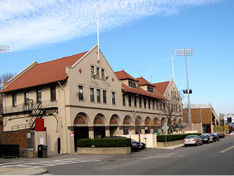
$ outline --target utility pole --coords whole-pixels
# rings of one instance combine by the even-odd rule
[[[192,123],[191,118],[191,114],[190,99],[189,95],[190,93],[189,86],[188,73],[187,64],[187,60],[186,56],[194,56],[195,54],[194,55],[194,50],[192,49],[176,49],[174,50],[175,56],[185,56],[185,61],[186,71],[187,85],[188,101],[188,123],[190,124]]]
[[[171,55],[172,65],[172,71],[173,79],[175,82],[174,75],[174,66],[173,59],[173,55]]]

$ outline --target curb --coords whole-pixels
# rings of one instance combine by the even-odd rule
[[[157,147],[157,149],[170,149],[170,150],[182,147],[185,145],[183,144],[178,144],[180,145],[166,147]]]

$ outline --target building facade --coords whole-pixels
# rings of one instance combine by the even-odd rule
[[[191,119],[193,130],[197,130],[197,132],[202,133],[214,133],[214,126],[216,126],[220,124],[220,120],[219,117],[215,111],[211,104],[192,104],[190,105],[191,109]],[[187,123],[188,123],[188,106],[186,103],[183,108],[183,121]]]
[[[49,155],[60,153],[72,153],[76,151],[76,140],[84,138],[102,138],[106,136],[111,136],[128,134],[130,128],[134,134],[154,133],[161,130],[161,126],[168,121],[166,117],[162,112],[168,99],[166,96],[158,91],[159,86],[150,83],[143,78],[134,78],[124,71],[114,72],[101,52],[98,59],[98,46],[95,47],[86,52],[39,64],[35,62],[7,82],[3,83],[3,89],[0,93],[3,98],[3,117],[4,131],[13,131],[29,129],[36,130],[37,128],[36,119],[43,119],[46,133],[46,143]],[[182,120],[182,102],[180,101],[177,109],[173,117],[175,123]],[[178,92],[175,86],[172,80],[171,86],[174,91]]]
[[[225,117],[224,118],[223,117],[224,121],[225,126],[227,123],[228,127],[228,130],[226,131],[232,132],[234,129],[234,114],[228,114],[223,116]]]

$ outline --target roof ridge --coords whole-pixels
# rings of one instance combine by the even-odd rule
[[[140,85],[150,85],[154,87],[155,86],[143,77],[142,76],[134,79],[137,79],[138,81],[141,80],[143,84]]]
[[[171,81],[163,81],[164,82],[151,83],[153,84],[157,84],[169,82]]]
[[[79,53],[72,55],[68,56],[64,56],[64,57],[52,60],[40,63],[37,64],[41,64],[39,65],[44,64],[45,64],[53,62],[62,60],[66,59],[70,57],[76,56],[82,54],[86,53],[89,51],[84,51],[86,52]]]
[[[10,79],[11,80],[6,81],[6,86],[3,87],[1,91],[9,86],[9,85],[22,76],[27,72],[37,65],[39,64],[35,61],[33,63],[28,66],[20,72]]]
[[[45,62],[43,62],[39,64],[35,62],[26,68],[18,74],[17,75],[14,79],[10,80],[11,82],[0,91],[1,93],[6,92],[23,89],[29,87],[31,87],[50,83],[55,82],[62,80],[65,80],[68,76],[66,72],[66,66],[71,66],[78,60],[84,56],[87,52],[88,51],[76,54]]]

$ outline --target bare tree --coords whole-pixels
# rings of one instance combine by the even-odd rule
[[[161,103],[162,104],[161,108],[162,114],[166,120],[169,128],[169,133],[173,133],[177,128],[181,127],[181,121],[174,121],[175,118],[181,115],[182,117],[182,100],[181,95],[175,92],[171,92],[170,96],[166,98],[168,99],[166,100],[162,100]]]
[[[16,75],[12,73],[4,73],[6,74],[2,74],[0,77],[0,91],[2,88],[2,82],[8,81],[13,77]],[[3,100],[1,94],[0,95],[0,115],[2,113],[3,107]]]
[[[4,73],[6,74],[2,74],[0,77],[0,91],[2,88],[2,82],[4,82],[8,81],[13,77],[16,75],[12,73]]]

